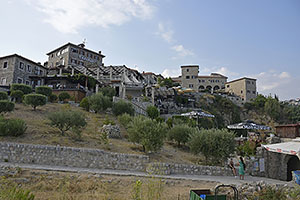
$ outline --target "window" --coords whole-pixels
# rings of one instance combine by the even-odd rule
[[[26,80],[25,83],[26,85],[30,85],[30,81]]]
[[[193,84],[189,84],[189,88],[193,88]]]
[[[21,84],[22,82],[23,84],[23,79],[21,78],[17,78],[17,83]]]
[[[251,92],[254,94],[257,92],[253,91]]]
[[[8,62],[7,61],[3,63],[3,67],[4,69],[8,67]]]
[[[189,72],[189,69],[187,69],[187,72]]]
[[[241,90],[241,93],[243,93],[243,90]]]
[[[250,84],[250,81],[247,81],[247,84]]]
[[[80,52],[81,55],[85,55],[85,52],[83,51]]]
[[[186,79],[190,79],[190,76],[186,76]]]
[[[231,85],[227,85],[227,88],[231,87],[229,86]]]
[[[74,48],[71,49],[72,53],[78,53],[78,50]]]
[[[19,69],[24,70],[24,64],[25,63],[21,62],[19,64]]]
[[[2,78],[1,81],[1,85],[6,85],[7,80],[5,79],[7,78]]]
[[[247,90],[247,93],[250,93],[250,90]]]
[[[31,72],[31,65],[27,65],[27,71],[30,72]]]
[[[40,75],[42,76],[43,75],[43,71],[41,69],[40,71]]]

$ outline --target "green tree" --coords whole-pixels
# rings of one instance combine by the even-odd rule
[[[59,129],[60,130],[62,135],[64,135],[67,130],[73,129],[77,131],[79,131],[87,125],[84,114],[80,112],[76,111],[60,111],[58,112],[54,112],[49,114],[48,118],[50,121],[51,126],[53,126]]]
[[[267,98],[261,94],[258,94],[256,98],[252,100],[253,103],[256,108],[264,108],[265,104],[267,100]]]
[[[167,127],[165,123],[159,123],[154,120],[140,116],[136,116],[138,117],[134,117],[132,121],[129,125],[128,132],[129,136],[129,140],[135,143],[141,144],[143,147],[143,151],[146,152],[152,151],[156,151],[160,150],[163,145],[163,142],[166,136],[166,133]]]
[[[50,102],[53,103],[57,101],[58,97],[57,95],[52,93],[49,97]]]
[[[130,115],[126,113],[123,114],[118,116],[118,120],[126,129],[130,123],[133,119],[134,118]]]
[[[65,102],[66,100],[71,98],[72,97],[68,94],[70,93],[64,92],[60,93],[58,96],[59,100]]]
[[[10,112],[14,110],[15,105],[14,103],[7,100],[0,100],[0,114],[3,115],[5,113]]]
[[[90,104],[89,99],[90,98],[86,97],[82,99],[79,106],[83,108],[84,110],[89,111],[90,109]]]
[[[198,154],[200,153],[205,156],[207,164],[209,162],[213,164],[219,164],[226,160],[229,156],[231,154],[235,151],[235,146],[234,133],[230,132],[226,129],[202,129],[198,131],[193,133],[189,141],[189,146],[191,150],[194,154]]]
[[[191,134],[195,131],[195,129],[191,127],[187,126],[189,125],[183,124],[185,125],[176,125],[171,128],[168,132],[168,138],[169,140],[173,140],[177,142],[178,147],[180,147],[181,143],[184,144],[188,142]]]
[[[32,89],[31,86],[23,84],[12,84],[10,89],[11,91],[16,90],[20,90],[25,94],[27,94],[32,93]]]
[[[41,106],[46,105],[46,97],[45,95],[37,94],[28,94],[24,96],[24,100],[25,104],[30,105],[32,106],[35,111],[37,106]]]
[[[151,119],[155,119],[160,116],[158,115],[160,114],[158,109],[154,106],[148,106],[146,110],[148,117],[150,117]]]
[[[281,108],[280,107],[280,103],[275,99],[271,97],[268,97],[266,103],[265,101],[264,109],[267,114],[271,117],[276,120],[280,117]]]
[[[8,100],[8,96],[7,92],[0,92],[0,100]]]
[[[20,90],[14,90],[11,92],[11,96],[10,94],[11,98],[13,98],[17,103],[21,103],[22,101],[22,97],[23,99],[24,93]]]
[[[113,96],[117,95],[116,94],[116,90],[114,88],[107,86],[109,87],[104,87],[99,89],[99,93],[100,92],[105,96],[107,96],[111,98],[112,101]]]
[[[124,101],[118,101],[120,102],[113,103],[113,107],[112,108],[113,114],[117,116],[126,113],[130,115],[134,115],[134,109],[131,103],[128,103]]]
[[[46,96],[49,97],[50,97],[50,96],[52,93],[52,88],[51,88],[47,86],[39,86],[38,88],[37,86],[35,90],[37,94],[41,94]]]
[[[21,135],[24,134],[27,128],[26,122],[21,119],[1,119],[0,117],[0,135],[3,136],[14,136],[16,137]]]
[[[97,114],[98,113],[102,111],[105,111],[106,109],[111,107],[112,106],[112,102],[109,97],[105,96],[101,93],[97,93],[89,97],[90,109],[94,110]]]

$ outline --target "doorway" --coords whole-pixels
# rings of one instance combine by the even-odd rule
[[[298,157],[296,156],[291,156],[288,161],[287,164],[287,181],[291,181],[292,179],[292,171],[299,170],[300,170],[300,161]]]

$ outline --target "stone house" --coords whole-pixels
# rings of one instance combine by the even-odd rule
[[[252,99],[256,98],[257,94],[256,87],[256,79],[244,77],[239,79],[238,79],[228,82],[225,83],[225,92],[226,92],[237,95],[237,96],[241,97],[242,101],[244,102],[248,102]]]
[[[9,87],[11,84],[16,83],[29,85],[34,87],[37,86],[44,85],[44,79],[47,74],[47,68],[42,65],[40,64],[42,63],[35,62],[29,59],[24,57],[17,54],[11,54],[13,55],[3,56],[5,57],[0,57],[0,85]]]
[[[300,137],[300,123],[296,124],[291,124],[281,125],[275,126],[277,136],[284,138],[293,138]]]

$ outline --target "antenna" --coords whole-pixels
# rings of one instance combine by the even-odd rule
[[[87,41],[86,43],[86,38],[84,38],[82,44],[86,45]]]

